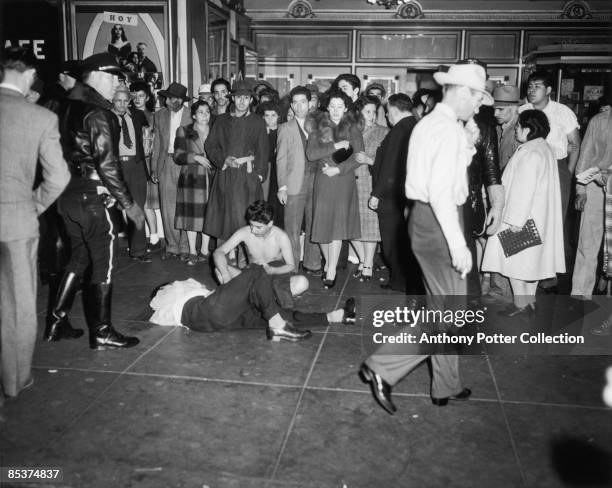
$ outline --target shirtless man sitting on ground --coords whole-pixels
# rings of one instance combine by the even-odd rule
[[[294,273],[295,264],[291,245],[288,235],[278,227],[274,226],[272,205],[262,200],[258,200],[249,206],[246,213],[246,219],[249,225],[239,229],[213,253],[213,257],[216,268],[216,276],[221,284],[225,284],[240,273],[240,269],[229,264],[226,255],[241,244],[245,245],[249,258],[249,263],[261,265],[272,280],[276,296],[282,307],[290,309],[293,305],[293,297],[299,296],[309,288],[309,283],[306,277]]]

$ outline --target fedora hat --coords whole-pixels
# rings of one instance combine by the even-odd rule
[[[253,91],[250,83],[246,80],[237,80],[234,84],[231,91],[231,95],[244,95],[244,94],[248,95],[253,96]]]
[[[518,87],[511,85],[500,85],[494,90],[493,94],[494,102],[494,106],[510,106],[514,105],[518,106],[520,102],[520,92]]]
[[[307,89],[313,94],[318,95],[320,92],[319,88],[316,84],[310,83],[312,84],[306,84],[305,87]]]
[[[125,76],[121,68],[117,62],[116,58],[113,54],[106,52],[95,54],[84,59],[81,64],[81,73],[86,73],[92,71],[100,71],[121,76]]]
[[[199,86],[198,93],[198,94],[207,93],[212,93],[211,86],[211,84],[202,84]]]
[[[189,100],[189,97],[187,95],[187,88],[183,85],[172,81],[166,90],[161,90],[157,93],[166,98],[181,98],[185,101]]]
[[[493,98],[486,90],[486,72],[484,68],[477,64],[457,64],[450,66],[447,72],[437,72],[433,75],[436,82],[441,85],[458,85],[467,87],[482,93],[484,105],[493,105]]]

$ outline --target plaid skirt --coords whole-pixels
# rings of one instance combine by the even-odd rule
[[[362,241],[377,242],[381,240],[379,228],[378,214],[368,207],[368,203],[372,189],[372,178],[366,165],[360,165],[355,172],[357,180],[357,187],[359,206],[359,211],[361,231],[361,237],[357,240]]]
[[[208,198],[208,171],[199,164],[189,164],[182,167],[178,180],[175,219],[174,225],[176,229],[200,232],[203,230],[204,220]]]

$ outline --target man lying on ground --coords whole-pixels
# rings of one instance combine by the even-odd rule
[[[214,252],[213,257],[216,268],[216,276],[221,284],[227,283],[240,273],[239,269],[229,264],[226,255],[242,244],[246,247],[250,263],[261,265],[267,274],[271,275],[275,293],[278,301],[283,308],[293,308],[293,298],[302,294],[308,289],[309,283],[307,277],[294,273],[295,265],[291,243],[286,232],[274,225],[273,216],[273,207],[268,203],[259,199],[247,208],[246,219],[249,225],[240,228]]]
[[[281,309],[277,303],[270,278],[262,265],[251,264],[228,282],[212,290],[193,279],[178,281],[159,287],[154,291],[150,305],[154,312],[149,321],[159,325],[184,326],[198,332],[209,332],[245,328],[256,328],[265,326],[268,340],[276,341],[285,340],[294,342],[311,337],[311,331],[294,328],[288,318],[301,326],[329,325],[333,323],[355,323],[355,298],[349,298],[346,302],[345,307],[328,313],[310,313]]]

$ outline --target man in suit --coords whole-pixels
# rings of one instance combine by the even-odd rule
[[[38,216],[59,196],[70,180],[70,174],[63,158],[59,137],[57,116],[47,109],[26,102],[24,97],[36,78],[35,56],[23,48],[6,48],[1,63],[4,73],[3,81],[0,85],[0,290],[1,363],[2,387],[6,396],[15,397],[22,390],[32,384],[31,365],[36,338],[37,324],[36,306],[37,282]],[[33,193],[33,189],[38,159],[43,167],[43,180]]]
[[[160,90],[159,94],[166,98],[166,106],[155,113],[153,123],[154,137],[151,167],[152,172],[151,177],[154,182],[159,184],[160,207],[166,246],[162,259],[176,258],[180,256],[183,260],[187,260],[189,255],[188,245],[186,237],[181,231],[174,228],[174,223],[176,208],[177,186],[181,167],[175,164],[173,159],[175,135],[179,126],[186,126],[192,122],[189,110],[184,107],[183,103],[189,99],[186,86],[172,82],[166,90]]]
[[[143,127],[148,125],[143,111],[135,109],[129,107],[131,96],[127,86],[121,86],[116,90],[113,100],[113,111],[117,116],[120,125],[119,158],[126,184],[135,202],[143,209],[146,198],[146,183],[147,179],[143,143]],[[130,256],[132,260],[142,263],[150,263],[151,259],[146,253],[146,235],[144,227],[139,229],[129,220],[127,230]]]
[[[485,90],[486,72],[482,66],[475,64],[455,64],[446,72],[435,72],[434,79],[445,88],[443,100],[415,126],[409,142],[405,187],[406,196],[415,202],[410,214],[409,233],[413,250],[422,268],[427,294],[427,308],[433,312],[458,311],[465,310],[467,288],[465,279],[472,266],[472,257],[463,235],[461,207],[468,196],[467,168],[475,151],[475,138],[466,132],[462,123],[470,120],[482,104],[493,105],[493,97]],[[380,347],[363,364],[360,371],[362,379],[370,383],[374,397],[388,413],[393,414],[397,410],[391,399],[391,388],[424,360],[431,359],[432,373],[431,394],[433,405],[446,406],[449,400],[466,400],[471,394],[470,390],[461,386],[457,354],[439,354],[445,350],[427,350],[425,354],[407,354],[402,343],[398,348],[396,336]],[[434,333],[441,332],[454,334],[455,324],[438,323],[422,324]],[[400,331],[398,335],[413,330],[409,326]]]
[[[404,186],[406,171],[406,161],[409,140],[416,121],[411,112],[412,103],[408,95],[399,93],[388,97],[388,118],[392,128],[383,141],[376,155],[375,162],[371,170],[373,183],[369,206],[378,213],[383,255],[389,270],[389,281],[385,284],[380,284],[382,288],[417,294],[423,293],[420,269],[409,246],[405,215],[407,201],[404,192]]]
[[[316,165],[308,163],[305,154],[308,134],[304,127],[305,121],[309,111],[309,103],[311,99],[311,92],[307,87],[297,86],[290,91],[289,98],[295,118],[288,122],[281,124],[278,131],[277,154],[277,177],[279,190],[277,194],[279,201],[285,206],[284,221],[285,230],[289,236],[294,256],[295,271],[298,272],[300,257],[300,234],[303,223],[305,230],[303,267],[307,271],[319,273],[322,265],[319,246],[310,240],[313,212],[313,193]]]
[[[146,55],[147,44],[143,42],[140,42],[137,44],[138,62],[137,68],[139,73],[155,73],[158,71],[156,66]]]

